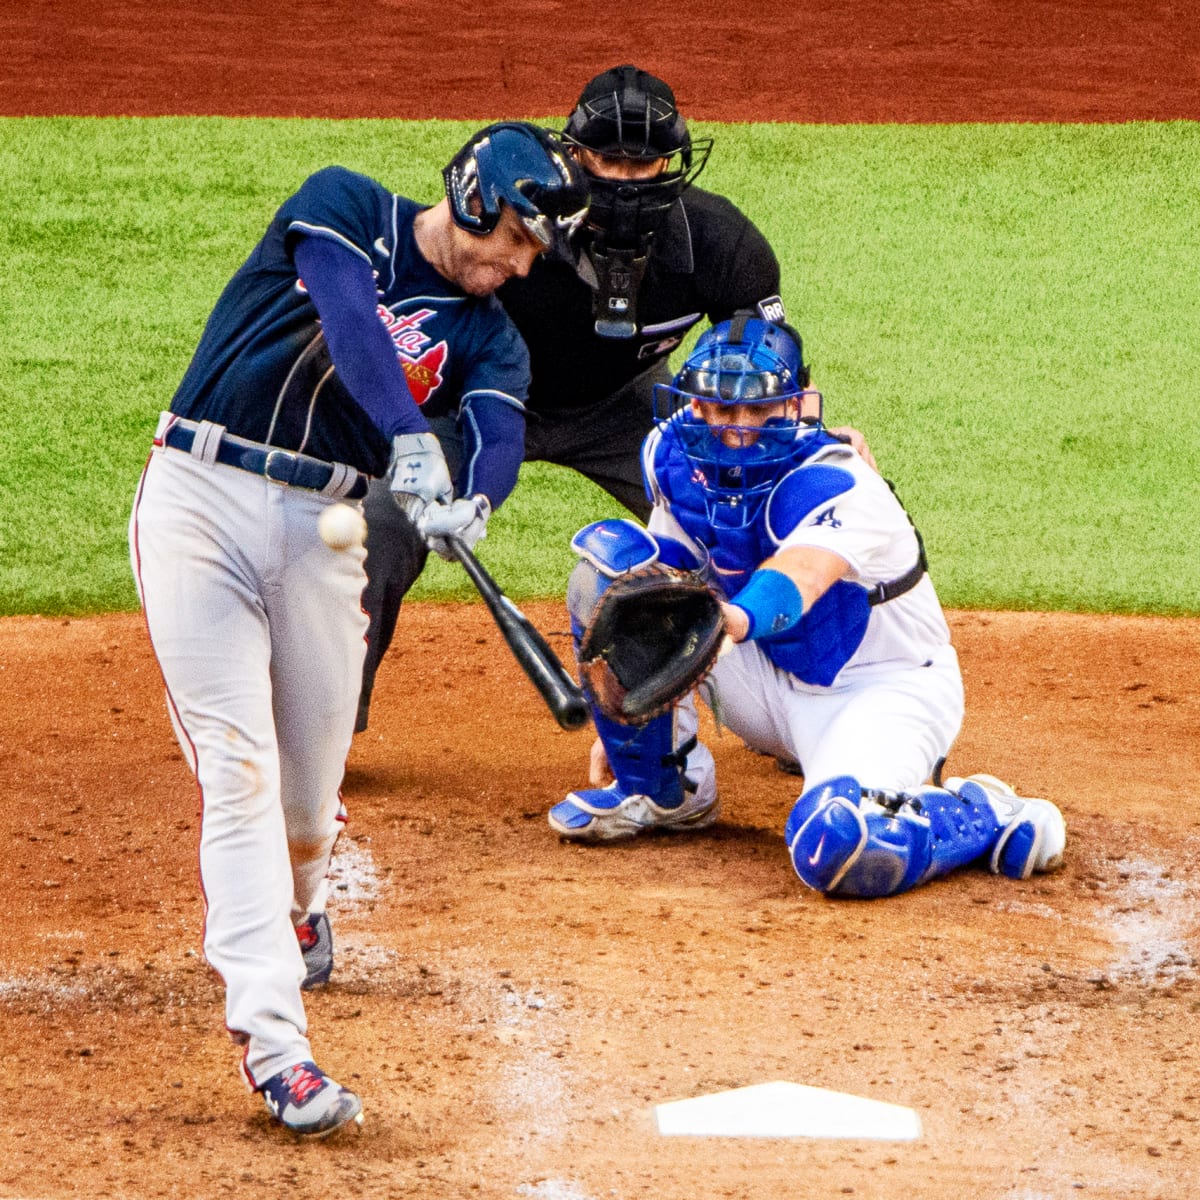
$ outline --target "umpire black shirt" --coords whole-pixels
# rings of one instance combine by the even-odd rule
[[[605,338],[595,334],[591,287],[569,262],[539,258],[525,278],[511,278],[496,293],[530,349],[532,378],[528,406],[532,412],[549,414],[589,406],[607,397],[662,360],[683,341],[689,329],[704,317],[713,322],[728,319],[737,309],[758,307],[768,319],[783,317],[778,260],[767,241],[750,220],[726,198],[694,187],[685,191],[654,240],[637,301],[638,333],[629,339]]]

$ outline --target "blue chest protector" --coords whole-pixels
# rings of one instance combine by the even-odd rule
[[[839,443],[833,435],[820,431],[799,443],[794,464],[746,528],[725,528],[711,521],[703,494],[669,422],[654,453],[653,468],[657,483],[673,515],[690,538],[708,549],[715,577],[729,596],[737,592],[760,564],[776,552],[779,544],[807,515],[854,487],[853,474],[835,465],[807,462],[819,449]],[[772,663],[812,686],[829,686],[861,645],[873,605],[910,590],[925,572],[924,552],[915,567],[900,579],[871,589],[843,579],[831,586],[796,625],[781,634],[756,639]]]

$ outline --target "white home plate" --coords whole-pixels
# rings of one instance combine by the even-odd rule
[[[825,1089],[778,1081],[657,1105],[656,1112],[659,1134],[700,1136],[847,1138],[886,1140],[913,1140],[921,1136],[921,1121],[915,1110]]]

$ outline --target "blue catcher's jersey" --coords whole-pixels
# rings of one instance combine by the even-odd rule
[[[422,206],[387,190],[370,178],[336,166],[316,172],[281,206],[261,241],[229,282],[213,310],[192,361],[173,400],[170,410],[187,419],[216,421],[238,436],[354,466],[372,476],[384,474],[390,451],[389,441],[355,402],[336,376],[316,311],[293,264],[291,250],[297,234],[330,238],[370,262],[376,277],[380,316],[391,336],[413,397],[428,418],[455,410],[465,396],[489,391],[523,404],[529,385],[528,353],[497,299],[470,296],[441,275],[419,254],[412,225]]]
[[[709,552],[713,580],[728,597],[739,591],[762,563],[783,548],[804,544],[826,549],[845,559],[851,569],[806,612],[799,623],[782,634],[755,639],[776,666],[812,686],[829,687],[845,667],[885,661],[925,661],[933,649],[949,642],[949,631],[928,575],[887,603],[872,602],[872,590],[883,584],[895,583],[915,568],[922,555],[917,533],[886,481],[840,440],[822,430],[799,440],[792,461],[780,469],[778,482],[746,528],[715,527],[706,508],[704,495],[677,434],[677,419],[663,422],[648,436],[642,457],[648,489],[656,507],[649,524],[654,532],[673,534],[676,528]]]

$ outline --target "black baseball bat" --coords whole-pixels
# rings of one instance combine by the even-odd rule
[[[455,557],[464,568],[486,605],[521,668],[537,689],[560,726],[568,731],[586,725],[590,714],[581,688],[564,667],[543,636],[507,596],[465,543],[455,534],[444,537]]]

